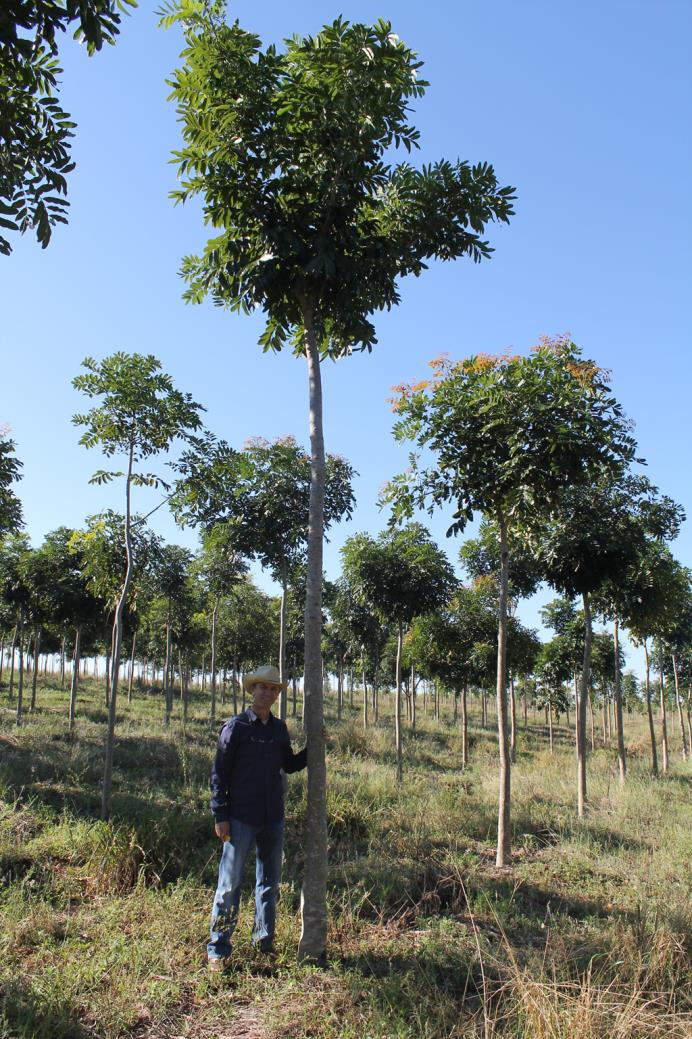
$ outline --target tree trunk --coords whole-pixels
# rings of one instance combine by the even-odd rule
[[[173,686],[172,673],[173,669],[172,656],[172,627],[170,613],[166,625],[166,647],[163,674],[163,686],[165,705],[165,726],[169,726],[172,712],[173,702]]]
[[[178,657],[178,661],[180,680],[180,687],[182,706],[183,724],[187,724],[188,712],[188,705],[187,684],[185,678],[185,674],[181,651],[179,648]]]
[[[688,746],[692,755],[692,684],[688,688],[686,706],[687,727],[688,737]]]
[[[552,706],[550,701],[547,706],[548,727],[549,731],[549,746],[550,754],[552,755],[554,751],[554,739],[552,717]]]
[[[136,630],[133,635],[131,650],[128,683],[128,703],[132,703],[132,695],[134,678],[136,643],[137,634]]]
[[[212,614],[211,637],[211,678],[210,685],[211,691],[210,722],[212,727],[215,727],[216,717],[216,704],[217,684],[216,680],[217,664],[217,626],[220,601],[218,595],[215,600]],[[283,681],[283,672],[281,678]]]
[[[659,683],[660,693],[660,708],[662,743],[662,767],[664,775],[669,769],[669,750],[667,730],[667,715],[665,691],[663,649],[662,642],[659,642],[659,655],[660,679]]]
[[[510,694],[511,720],[510,743],[510,758],[513,765],[516,761],[516,704],[514,682],[513,676],[510,674],[509,680]]]
[[[38,656],[40,651],[41,639],[41,628],[37,627],[34,631],[33,642],[33,651],[34,665],[32,677],[32,690],[30,704],[30,713],[34,713],[36,702],[37,682],[39,666],[38,665]]]
[[[105,758],[105,762],[102,797],[102,819],[106,821],[110,818],[112,787],[112,778],[118,682],[122,637],[123,619],[132,572],[131,515],[131,485],[134,454],[134,444],[130,445],[126,483],[125,549],[126,553],[126,571],[125,578],[116,609],[113,629],[111,654],[112,668],[112,676]]]
[[[650,690],[650,665],[647,642],[644,639],[645,667],[645,692],[649,729],[652,759],[652,772],[653,776],[658,776],[658,763],[657,748]]]
[[[76,714],[76,702],[79,680],[79,673],[81,642],[81,626],[77,626],[75,633],[75,638],[73,658],[73,665],[71,677],[69,706],[68,733],[71,738],[73,734]]]
[[[620,783],[624,786],[626,779],[626,756],[624,736],[622,700],[619,652],[619,619],[615,615],[614,624],[614,636],[615,674],[614,693],[616,720],[619,772]]]
[[[281,573],[282,585],[280,612],[279,651],[279,665],[280,679],[283,684],[286,680],[286,633],[288,586],[288,567],[285,559],[282,563]],[[287,689],[282,686],[280,695],[279,710],[280,718],[285,721],[287,716]]]
[[[578,812],[579,817],[583,817],[586,811],[587,803],[587,760],[586,737],[586,709],[590,686],[590,670],[592,631],[590,601],[589,592],[584,592],[582,597],[584,609],[585,635],[583,661],[579,702],[579,726],[577,752],[577,790]]]
[[[310,440],[311,456],[307,559],[307,580],[304,630],[305,634],[304,707],[308,752],[307,803],[304,846],[305,862],[301,899],[302,925],[298,951],[298,959],[321,963],[326,962],[327,915],[326,905],[327,857],[326,762],[323,729],[323,705],[321,645],[324,513],[325,461],[322,414],[322,397],[320,357],[313,324],[313,310],[304,306],[305,344],[309,381]]]
[[[368,726],[368,695],[366,677],[365,659],[364,652],[364,646],[361,649],[361,661],[363,690],[363,726],[366,730]]]
[[[675,687],[675,695],[678,713],[681,734],[682,754],[683,760],[687,760],[688,756],[688,749],[682,707],[682,702],[679,689],[679,680],[676,655],[674,652],[672,658]]]
[[[396,672],[395,682],[396,686],[395,711],[395,734],[396,756],[396,776],[398,785],[402,782],[403,765],[402,740],[401,700],[402,686],[402,665],[403,643],[403,622],[398,620],[397,641]]]
[[[592,754],[595,750],[595,713],[592,696],[589,696],[589,705],[591,725],[591,748]]]
[[[501,561],[501,573],[499,607],[497,666],[497,686],[496,690],[498,737],[500,763],[499,776],[498,827],[496,857],[496,865],[501,868],[509,863],[511,851],[510,841],[511,771],[507,701],[506,676],[507,604],[508,599],[509,557],[506,522],[504,516],[499,515]]]
[[[416,713],[415,680],[415,675],[414,666],[412,663],[410,677],[411,699],[411,728],[415,733],[416,725]]]
[[[525,730],[528,728],[528,714],[527,691],[527,682],[525,676],[522,689],[523,709],[523,726]]]
[[[13,630],[10,654],[10,672],[9,695],[9,700],[13,699],[14,695],[15,656],[18,627],[16,623]]]
[[[18,626],[18,643],[19,651],[18,674],[17,704],[16,713],[16,722],[17,726],[21,726],[22,722],[23,691],[24,677],[24,647],[23,643],[24,621],[23,611],[20,610]]]
[[[461,702],[462,724],[462,770],[468,766],[469,758],[468,729],[467,688],[467,684],[465,681],[462,689]]]

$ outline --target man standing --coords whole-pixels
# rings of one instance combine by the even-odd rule
[[[281,772],[294,773],[307,766],[307,748],[293,754],[286,724],[272,715],[271,709],[285,683],[280,682],[278,670],[272,666],[264,666],[244,676],[243,683],[253,699],[249,708],[227,722],[221,731],[211,775],[211,809],[214,816],[216,834],[223,843],[217,888],[212,909],[210,940],[207,947],[209,969],[216,972],[224,970],[231,952],[231,939],[237,920],[243,871],[252,844],[256,843],[256,907],[252,940],[261,953],[271,955],[274,950],[275,917],[281,874],[284,821],[284,790]]]

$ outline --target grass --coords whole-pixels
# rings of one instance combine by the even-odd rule
[[[445,707],[441,724],[419,717],[417,732],[406,737],[404,784],[397,788],[388,704],[378,727],[364,734],[356,712],[340,724],[329,718],[330,933],[328,967],[320,970],[296,964],[305,774],[290,778],[285,869],[278,923],[278,962],[269,970],[257,960],[248,941],[253,907],[244,899],[235,944],[234,970],[223,978],[206,974],[204,951],[218,856],[208,813],[208,771],[215,740],[206,720],[207,697],[195,692],[186,726],[176,717],[166,730],[160,694],[138,692],[132,704],[119,707],[112,822],[98,822],[105,714],[102,688],[88,682],[81,687],[76,739],[66,739],[67,694],[49,679],[40,685],[36,712],[17,730],[6,689],[0,692],[0,1039],[161,1039],[165,1037],[273,1039],[452,1039],[688,1039],[692,1033],[691,770],[672,745],[673,772],[655,782],[648,777],[644,719],[626,718],[628,741],[634,749],[625,790],[618,786],[614,749],[598,747],[589,764],[590,811],[584,821],[576,818],[573,748],[564,728],[551,756],[542,725],[522,729],[513,782],[513,861],[506,871],[494,868],[497,778],[494,733],[472,724],[472,766],[461,774],[459,736]]]

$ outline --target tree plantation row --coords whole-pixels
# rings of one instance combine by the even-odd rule
[[[372,26],[337,19],[314,36],[289,38],[280,50],[228,20],[224,2],[164,3],[162,23],[183,30],[185,49],[170,82],[182,133],[174,201],[199,200],[212,236],[200,254],[182,260],[187,302],[211,300],[237,314],[263,313],[262,350],[291,349],[308,367],[310,451],[291,440],[251,440],[239,451],[202,427],[201,406],[176,388],[155,357],[132,353],[87,360],[73,384],[92,404],[75,418],[84,447],[99,449],[120,468],[97,470],[93,482],[122,484],[122,513],[103,513],[79,531],[59,529],[33,550],[19,533],[22,511],[11,487],[20,470],[11,440],[0,440],[0,531],[6,532],[2,547],[2,621],[19,723],[24,709],[24,659],[28,651],[37,667],[42,647],[71,658],[68,730],[75,727],[80,656],[98,654],[108,658],[108,717],[102,799],[102,817],[110,816],[119,682],[162,667],[166,720],[173,711],[175,671],[184,693],[193,670],[209,675],[210,719],[216,720],[219,689],[257,661],[276,658],[283,678],[302,676],[303,714],[309,753],[303,894],[300,958],[323,962],[326,943],[327,824],[323,694],[325,669],[336,676],[338,705],[358,677],[363,687],[363,722],[378,721],[378,695],[392,695],[398,780],[404,780],[404,697],[413,728],[420,680],[451,693],[465,732],[468,694],[480,690],[482,706],[494,680],[499,758],[496,866],[510,865],[511,760],[516,748],[517,699],[546,709],[549,729],[555,715],[574,711],[579,815],[587,810],[588,711],[597,700],[616,743],[621,783],[627,768],[623,695],[648,711],[653,771],[669,768],[669,710],[675,709],[683,755],[688,753],[692,605],[689,576],[666,547],[683,521],[682,510],[641,474],[630,424],[610,389],[608,375],[566,336],[541,340],[530,354],[434,359],[419,381],[394,388],[395,438],[412,449],[408,465],[382,492],[393,522],[381,535],[356,534],[344,546],[342,576],[332,585],[323,579],[323,532],[353,512],[352,465],[324,450],[321,363],[372,350],[377,341],[373,315],[400,304],[400,279],[423,273],[432,261],[490,258],[486,230],[514,216],[515,188],[501,185],[489,162],[442,159],[415,167],[410,160],[421,136],[411,121],[411,105],[426,92],[418,57],[382,19]],[[19,161],[8,168],[0,223],[10,232],[34,228],[45,247],[55,222],[64,222],[71,124],[52,96],[57,76],[57,34],[76,21],[91,53],[118,35],[122,4],[87,2],[34,15],[24,12],[11,17],[2,54],[21,85],[7,113]],[[199,528],[203,545],[197,556],[157,540],[132,502],[140,486],[160,487],[179,522]],[[419,510],[444,511],[455,536],[477,515],[484,521],[478,536],[461,548],[467,583],[461,583],[419,519]],[[618,626],[655,655],[660,674],[659,722],[654,721],[648,664],[643,696],[621,676]],[[545,582],[561,597],[547,611],[555,637],[544,646],[517,621],[516,603]],[[278,607],[254,589],[245,572],[250,558],[267,568],[283,589]],[[165,483],[153,460],[173,449],[173,477]],[[612,624],[612,647],[593,633],[594,615]]]
[[[551,741],[553,718],[574,710],[579,812],[586,810],[588,711],[594,746],[594,703],[602,710],[604,737],[616,737],[621,782],[626,780],[626,753],[619,625],[644,647],[647,664],[642,693],[633,674],[627,675],[627,700],[648,712],[653,774],[669,770],[669,712],[674,711],[683,758],[692,742],[690,725],[692,609],[689,572],[676,563],[666,544],[680,528],[682,510],[638,473],[630,427],[608,389],[605,375],[566,338],[542,342],[529,357],[477,357],[458,363],[436,359],[431,380],[395,389],[396,436],[427,448],[427,469],[417,461],[388,484],[382,497],[393,504],[393,524],[376,538],[365,532],[346,539],[340,579],[322,584],[321,670],[335,676],[340,718],[347,675],[351,701],[355,672],[362,689],[363,723],[378,722],[379,693],[392,689],[397,778],[403,781],[403,699],[410,725],[415,728],[418,684],[422,678],[452,693],[464,736],[461,768],[468,762],[467,699],[470,689],[480,691],[484,721],[487,691],[495,679],[502,793],[497,858],[509,860],[509,778],[517,740],[517,688],[524,706],[544,708]],[[209,674],[210,722],[216,724],[219,680],[238,708],[239,675],[263,660],[277,660],[282,679],[293,679],[292,711],[297,711],[296,680],[304,675],[306,559],[311,459],[292,438],[250,440],[238,451],[201,428],[200,406],[174,388],[154,357],[118,354],[98,363],[88,358],[74,385],[99,403],[73,421],[86,428],[80,442],[127,458],[127,472],[98,470],[93,479],[100,484],[124,477],[126,513],[103,512],[79,531],[59,528],[34,550],[19,531],[20,507],[11,487],[19,469],[9,441],[5,440],[5,534],[2,544],[2,641],[8,646],[9,696],[16,694],[16,722],[23,720],[25,654],[33,660],[30,709],[34,709],[40,652],[59,653],[62,683],[69,671],[68,732],[74,731],[81,657],[104,655],[109,723],[103,793],[103,817],[109,816],[118,683],[128,655],[128,697],[139,665],[139,688],[161,668],[165,723],[171,719],[176,672],[185,713],[191,673]],[[177,520],[200,527],[203,541],[197,556],[177,545],[165,545],[132,510],[132,488],[143,484],[163,487]],[[410,519],[416,505],[433,509],[451,500],[455,508],[450,534],[461,531],[475,511],[484,516],[477,538],[464,541],[458,554],[468,582],[463,585],[423,525]],[[326,455],[324,525],[351,517],[353,469],[344,458]],[[544,644],[516,618],[516,603],[546,581],[562,595],[542,611],[556,637]],[[283,590],[278,602],[260,592],[248,578],[248,561],[254,558],[268,568]],[[165,451],[179,439],[172,486],[138,464]],[[649,664],[651,649],[658,669],[659,734],[654,720]],[[592,613],[611,621],[613,636],[592,633]]]

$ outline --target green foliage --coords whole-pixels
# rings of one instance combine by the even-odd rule
[[[61,68],[59,64],[57,36],[76,23],[75,38],[85,42],[91,56],[106,43],[113,44],[120,30],[121,18],[127,7],[136,7],[136,0],[3,0],[0,23],[0,227],[21,234],[33,227],[43,249],[49,244],[53,225],[66,222],[67,174],[74,170],[69,143],[76,125],[62,108],[57,97]],[[0,234],[0,253],[7,255],[11,252],[10,241]]]
[[[86,529],[72,532],[68,542],[69,551],[74,554],[91,594],[102,602],[108,612],[113,610],[122,588],[127,565],[125,550],[125,518],[120,514],[111,510],[106,510],[101,514],[88,518]],[[131,593],[129,599],[129,610],[136,610],[138,595],[157,564],[160,553],[164,550],[159,537],[150,530],[135,516],[131,528],[132,566]]]
[[[344,576],[357,597],[380,613],[385,620],[408,624],[417,616],[433,610],[442,605],[455,585],[452,568],[444,555],[421,524],[413,523],[401,529],[387,530],[374,539],[366,534],[358,534],[348,539],[341,551]]]
[[[179,474],[173,498],[173,507],[179,521],[199,524],[208,530],[222,522],[231,523],[238,551],[256,557],[280,582],[289,573],[304,565],[306,553],[310,486],[310,455],[289,435],[270,442],[260,437],[248,440],[241,451],[236,451],[227,444],[209,434],[194,441],[173,466]],[[350,519],[354,503],[352,484],[354,469],[339,455],[327,454],[325,459],[324,518],[325,529],[345,518]]]
[[[260,307],[268,317],[261,343],[264,349],[280,350],[291,337],[296,352],[304,351],[301,329],[309,323],[316,331],[322,353],[337,357],[354,349],[370,349],[376,340],[370,314],[399,303],[397,279],[409,273],[419,275],[430,258],[452,259],[467,254],[477,261],[492,252],[482,233],[490,221],[507,222],[512,214],[513,188],[500,188],[490,164],[436,162],[418,170],[405,163],[392,167],[385,161],[395,148],[417,148],[419,133],[409,121],[410,101],[423,95],[427,83],[417,77],[421,63],[382,19],[372,26],[337,19],[313,37],[287,39],[284,51],[261,46],[260,39],[237,24],[225,25],[225,4],[184,4],[163,10],[164,22],[181,21],[185,30],[184,63],[170,83],[183,129],[184,147],[174,154],[182,186],[172,194],[178,203],[201,195],[206,223],[219,231],[200,257],[186,257],[182,271],[189,285],[185,298],[197,303],[210,293],[217,304],[248,313]]]
[[[566,337],[543,340],[529,356],[473,357],[455,363],[442,359],[432,362],[434,379],[416,385],[396,387],[394,436],[400,441],[411,440],[434,453],[435,466],[421,470],[414,455],[409,470],[392,481],[384,497],[394,503],[397,516],[410,516],[415,507],[433,508],[449,503],[454,509],[449,535],[459,533],[476,512],[499,522],[501,517],[509,528],[534,528],[537,516],[556,508],[560,493],[566,488],[587,486],[597,472],[617,473],[633,457],[635,445],[619,405],[610,394],[606,375],[593,362],[582,359],[579,349]]]
[[[161,363],[152,355],[128,354],[119,351],[99,362],[87,357],[83,363],[86,373],[75,377],[72,381],[74,387],[90,398],[102,398],[100,403],[88,412],[73,416],[73,423],[87,427],[78,442],[88,448],[99,446],[107,458],[117,454],[130,455],[135,463],[168,449],[176,438],[186,438],[201,426],[199,412],[205,410],[188,395],[174,389],[171,377],[161,370]],[[130,479],[134,485],[168,486],[154,474],[133,472]],[[97,483],[106,482],[125,473],[98,471],[91,480]]]
[[[0,431],[0,536],[18,531],[22,524],[22,514],[21,503],[12,490],[12,484],[21,478],[22,462],[14,455],[15,443]]]

